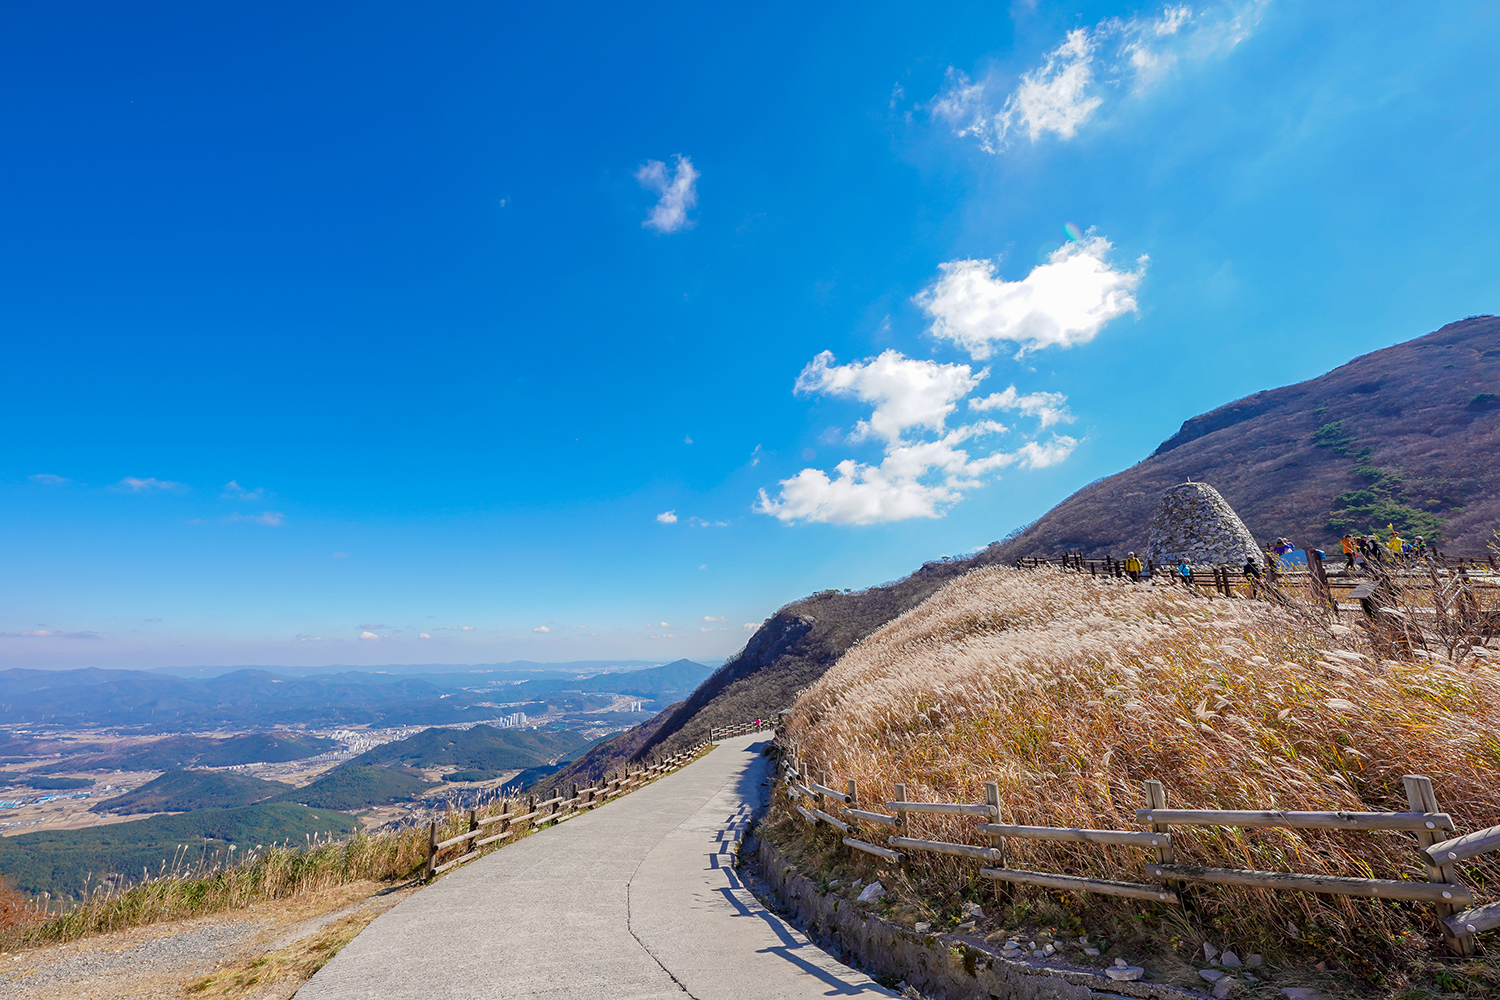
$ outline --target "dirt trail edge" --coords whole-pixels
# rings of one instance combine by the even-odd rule
[[[634,793],[462,868],[378,918],[295,995],[300,1000],[552,997],[573,1000],[685,1000],[763,1000],[841,996],[887,997],[896,995],[837,961],[763,906],[741,883],[732,865],[737,842],[747,823],[764,807],[770,760],[760,755],[765,736],[747,736],[726,741],[702,759]]]

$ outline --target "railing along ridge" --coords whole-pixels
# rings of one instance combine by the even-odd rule
[[[1475,907],[1472,889],[1456,877],[1454,864],[1500,849],[1500,825],[1458,836],[1452,818],[1439,809],[1429,777],[1409,774],[1402,779],[1410,812],[1168,809],[1164,788],[1158,780],[1141,782],[1146,805],[1135,814],[1145,831],[1078,829],[1001,823],[998,782],[986,782],[983,803],[935,803],[908,800],[904,783],[894,783],[895,799],[861,808],[856,780],[847,779],[841,792],[825,771],[814,780],[809,765],[788,754],[782,758],[778,788],[790,808],[814,826],[825,825],[840,832],[842,845],[890,863],[902,863],[910,851],[924,851],[988,862],[978,874],[995,881],[997,894],[1006,894],[1017,884],[1067,891],[1085,891],[1176,905],[1190,884],[1240,885],[1274,890],[1415,901],[1434,904],[1446,945],[1459,956],[1474,955],[1476,934],[1500,927],[1500,901]],[[1403,831],[1413,833],[1429,880],[1371,879],[1177,865],[1172,827],[1263,827]],[[1149,852],[1142,874],[1159,881],[1135,883],[1088,878],[1062,873],[1027,871],[1005,867],[1004,841],[1011,838],[1136,847]],[[923,814],[972,816],[988,847],[909,837],[908,816]],[[860,825],[886,827],[885,846],[861,838]]]
[[[571,794],[538,801],[537,796],[501,800],[500,813],[481,817],[479,807],[467,810],[468,830],[442,840],[438,839],[439,820],[429,820],[428,855],[421,878],[424,882],[482,856],[486,847],[499,844],[529,829],[538,829],[545,825],[556,825],[630,792],[694,760],[716,740],[771,728],[763,718],[753,722],[710,730],[710,738],[676,754],[656,760],[646,767],[618,775],[594,786],[580,789],[576,782],[571,785]],[[467,844],[469,849],[461,855],[439,864],[439,858],[444,851]]]

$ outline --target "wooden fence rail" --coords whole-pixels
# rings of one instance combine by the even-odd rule
[[[774,728],[768,717],[761,717],[752,722],[728,727],[711,727],[709,737],[710,742],[756,732],[769,730]]]
[[[1188,884],[1231,885],[1346,896],[1416,901],[1434,904],[1446,944],[1459,955],[1473,955],[1476,934],[1500,927],[1500,901],[1473,908],[1473,890],[1456,877],[1454,864],[1500,849],[1500,826],[1438,840],[1456,829],[1452,817],[1439,810],[1429,778],[1410,774],[1403,779],[1409,811],[1395,812],[1169,809],[1160,782],[1142,782],[1146,806],[1135,813],[1145,831],[1078,829],[1001,823],[997,783],[985,783],[985,803],[945,803],[912,801],[902,783],[894,785],[896,797],[883,803],[884,813],[861,808],[855,780],[847,780],[845,791],[838,791],[825,771],[814,776],[808,764],[791,758],[795,750],[783,747],[779,787],[793,809],[812,825],[826,824],[840,832],[842,845],[892,863],[902,863],[909,852],[922,851],[989,862],[978,874],[1006,886],[1027,885],[1065,891],[1085,891],[1178,905]],[[1405,832],[1413,834],[1428,880],[1358,878],[1203,867],[1176,863],[1173,827],[1283,828]],[[1004,867],[1004,841],[1010,838],[1133,847],[1152,852],[1142,870],[1155,884],[1112,881],[1059,873],[1025,871]],[[970,816],[980,820],[973,829],[988,839],[988,846],[932,840],[906,834],[908,816],[914,814]],[[859,824],[894,827],[901,833],[885,835],[884,847],[855,835]]]
[[[534,795],[524,799],[502,800],[498,814],[480,817],[476,809],[468,810],[466,831],[442,840],[438,840],[439,820],[434,818],[429,824],[428,853],[422,880],[427,881],[482,855],[485,847],[501,843],[530,829],[538,829],[547,824],[556,825],[630,792],[696,759],[711,743],[703,742],[685,751],[654,761],[646,767],[613,776],[592,787],[580,788],[573,783],[567,796],[559,794],[540,802]],[[467,845],[466,852],[440,863],[439,859],[444,851]],[[735,730],[746,732],[756,731],[756,723],[716,730],[721,736]]]

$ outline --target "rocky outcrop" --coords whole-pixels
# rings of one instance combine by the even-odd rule
[[[1184,562],[1194,567],[1217,566],[1242,566],[1248,559],[1260,564],[1263,559],[1253,536],[1226,500],[1209,484],[1190,481],[1168,489],[1163,495],[1152,517],[1148,531],[1147,556],[1153,563],[1173,565]]]

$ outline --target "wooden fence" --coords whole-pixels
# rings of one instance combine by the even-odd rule
[[[710,728],[710,739],[672,756],[660,759],[641,769],[618,774],[595,786],[581,789],[573,782],[570,796],[556,796],[539,802],[536,796],[501,800],[498,813],[481,817],[479,808],[467,810],[467,831],[442,840],[438,839],[439,821],[435,818],[429,822],[429,847],[423,877],[425,881],[481,856],[486,848],[545,825],[560,823],[631,791],[694,760],[715,740],[770,729],[772,724],[764,718],[734,726]],[[439,859],[443,852],[466,846],[466,852],[440,864]]]
[[[728,738],[772,729],[773,726],[768,717],[761,717],[752,722],[728,727],[710,727],[710,741]]]
[[[814,780],[808,764],[784,752],[780,786],[793,810],[813,825],[826,825],[840,832],[845,847],[894,863],[903,862],[907,852],[924,851],[988,862],[978,873],[997,882],[997,891],[1009,891],[1010,885],[1028,885],[1063,891],[1084,891],[1172,904],[1181,904],[1183,890],[1190,884],[1240,885],[1276,890],[1427,902],[1435,906],[1445,941],[1457,955],[1473,955],[1475,934],[1500,927],[1500,901],[1475,908],[1472,890],[1455,876],[1455,864],[1500,849],[1500,826],[1458,836],[1450,816],[1440,811],[1429,778],[1412,774],[1403,778],[1409,812],[1326,812],[1169,809],[1161,783],[1143,781],[1144,807],[1135,814],[1144,830],[1076,829],[1003,824],[997,782],[986,782],[984,803],[935,803],[908,800],[904,784],[894,784],[895,799],[878,804],[883,812],[861,807],[855,780],[849,779],[839,791],[824,771]],[[1181,865],[1176,862],[1173,827],[1281,828],[1401,831],[1412,832],[1428,881],[1355,878]],[[1135,883],[1006,868],[1004,842],[1010,838],[1135,847],[1146,853],[1142,875],[1155,881]],[[923,814],[972,816],[988,847],[911,837],[908,817]],[[864,828],[884,834],[884,846],[876,844]]]
[[[569,797],[557,796],[541,801],[534,795],[524,798],[501,800],[499,813],[481,817],[477,809],[468,810],[468,831],[443,840],[438,840],[439,820],[433,819],[429,824],[429,850],[423,876],[424,882],[481,856],[485,848],[549,824],[561,823],[640,787],[696,759],[710,743],[704,742],[677,754],[658,760],[644,768],[619,774],[592,787],[580,789],[574,782]],[[466,852],[445,862],[438,863],[443,852],[459,847],[467,848]]]

